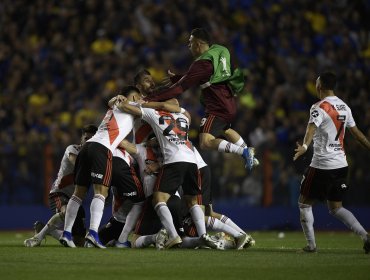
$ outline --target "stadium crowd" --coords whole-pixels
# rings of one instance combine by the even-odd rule
[[[35,1],[3,0],[0,6],[0,204],[42,203],[45,184],[45,167],[49,157],[55,163],[54,178],[62,153],[70,143],[78,142],[80,130],[85,123],[98,123],[106,109],[106,100],[124,85],[131,84],[135,73],[142,68],[147,68],[158,83],[166,76],[167,69],[179,72],[186,70],[192,61],[187,45],[189,31],[198,25],[207,28],[215,42],[229,47],[234,64],[244,69],[247,79],[244,93],[240,95],[238,117],[234,127],[250,145],[256,147],[261,166],[248,176],[241,161],[233,160],[233,155],[210,152],[202,154],[214,173],[215,198],[237,197],[252,205],[296,205],[302,172],[310,157],[293,164],[292,158],[295,142],[303,136],[309,108],[316,100],[314,96],[316,75],[324,69],[335,71],[339,78],[337,93],[352,109],[357,125],[370,137],[369,82],[370,68],[370,23],[366,17],[370,9],[369,1],[255,1],[251,0],[207,1],[179,1],[159,0],[137,1],[90,0],[82,1]],[[350,192],[347,202],[358,205],[368,204],[370,175],[367,171],[369,159],[357,143],[351,143],[346,151],[350,165]],[[188,90],[181,98],[181,103],[192,115],[191,139],[197,145],[199,121],[203,113],[196,90]],[[347,141],[354,142],[349,134]],[[267,185],[271,194],[267,197]]]

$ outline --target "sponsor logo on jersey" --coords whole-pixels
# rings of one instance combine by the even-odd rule
[[[132,197],[132,196],[136,196],[137,194],[137,192],[135,191],[127,193],[122,193],[123,196]]]
[[[319,116],[319,114],[317,110],[315,110],[311,112],[311,116],[315,118]]]
[[[91,173],[91,177],[101,179],[103,178],[103,175],[101,174],[96,173],[92,172]]]
[[[346,184],[342,184],[341,187],[342,189],[346,189],[347,188]]]

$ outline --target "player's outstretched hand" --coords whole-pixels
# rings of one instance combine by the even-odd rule
[[[306,151],[307,150],[305,146],[301,145],[297,142],[296,143],[297,147],[294,151],[296,152],[293,158],[293,161],[297,160],[300,156],[304,154]]]
[[[171,77],[175,76],[175,74],[170,70],[167,71],[167,76],[162,80],[160,84],[162,85],[160,86],[166,87],[170,87],[172,84]]]

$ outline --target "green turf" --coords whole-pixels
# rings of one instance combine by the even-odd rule
[[[41,247],[31,248],[23,248],[23,240],[31,236],[31,232],[0,232],[0,279],[52,279],[80,279],[190,279],[194,280],[209,279],[309,279],[370,279],[370,255],[365,255],[362,249],[362,242],[358,237],[350,233],[317,233],[319,252],[315,254],[299,254],[295,251],[305,244],[303,234],[299,232],[287,232],[284,238],[278,238],[277,232],[256,232],[252,234],[256,241],[256,246],[247,250],[238,251],[232,250],[225,251],[207,250],[183,250],[177,249],[165,251],[157,251],[153,248],[143,249],[117,249],[113,248],[105,250],[80,248],[76,249],[65,248],[49,237]]]

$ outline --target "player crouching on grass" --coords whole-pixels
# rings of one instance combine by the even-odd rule
[[[74,191],[74,186],[73,182],[74,178],[74,169],[77,156],[85,142],[95,134],[98,128],[94,125],[85,125],[82,129],[81,141],[79,145],[69,145],[66,149],[60,165],[57,179],[54,182],[49,194],[49,204],[51,209],[54,214],[47,223],[47,224],[39,228],[42,223],[38,221],[34,225],[36,233],[34,236],[24,241],[24,245],[27,247],[32,247],[39,246],[46,235],[50,235],[59,241],[63,231],[64,221],[66,206]],[[83,246],[86,232],[84,223],[85,215],[84,208],[80,206],[77,213],[77,217],[72,228],[72,234],[74,242],[78,246]]]

